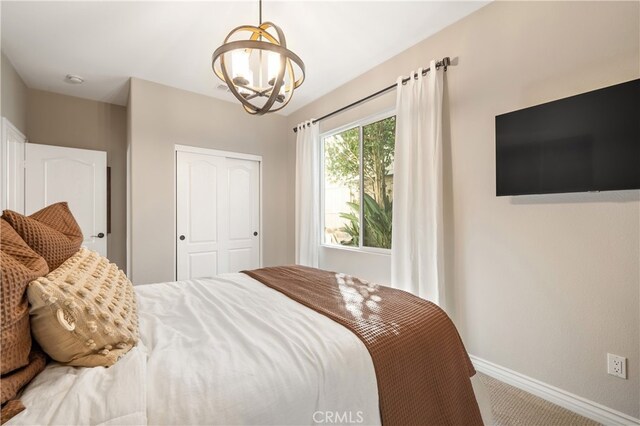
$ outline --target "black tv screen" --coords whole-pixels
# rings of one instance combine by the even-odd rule
[[[640,79],[638,79],[567,98],[496,116],[496,196],[553,193],[640,189]]]

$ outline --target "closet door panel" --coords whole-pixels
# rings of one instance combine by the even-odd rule
[[[176,180],[177,198],[176,216],[177,220],[177,279],[181,280],[208,277],[214,276],[222,272],[221,267],[226,262],[225,245],[225,231],[220,226],[220,214],[226,210],[224,175],[225,166],[223,158],[189,153],[177,152],[177,176]]]
[[[237,271],[245,269],[254,269],[259,267],[259,256],[260,212],[259,163],[254,161],[231,159],[227,159],[229,188],[229,220],[228,225],[229,233],[230,271]]]

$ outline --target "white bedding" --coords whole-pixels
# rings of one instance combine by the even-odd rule
[[[23,396],[27,410],[13,419],[12,424],[120,424],[129,423],[176,424],[312,424],[315,411],[352,412],[355,417],[359,410],[366,424],[379,424],[377,388],[372,361],[362,342],[344,327],[242,274],[231,274],[214,279],[136,286],[139,307],[141,344],[111,368],[86,369],[51,365],[31,384]],[[323,412],[315,417],[323,419]]]
[[[111,368],[77,368],[51,364],[29,386],[21,398],[27,409],[12,419],[8,424],[95,424],[114,425],[137,424],[306,424],[323,423],[331,416],[361,424],[380,424],[376,379],[372,361],[364,344],[343,326],[242,274],[228,274],[212,279],[136,286],[139,307],[141,343]],[[486,404],[480,400],[483,418],[487,419]]]
[[[146,356],[142,347],[135,347],[111,368],[82,368],[63,366],[52,362],[30,383],[20,399],[27,408],[7,422],[8,425],[42,425],[46,424],[61,425],[137,425],[147,424],[146,395],[144,391],[144,383],[146,376]]]

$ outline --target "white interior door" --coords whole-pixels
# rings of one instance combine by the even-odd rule
[[[256,268],[260,266],[260,178],[258,161],[235,159],[223,156],[178,151],[176,172],[177,208],[176,213],[177,249],[177,279],[181,280],[215,276],[222,273]]]
[[[25,211],[27,215],[54,203],[63,201],[67,202],[84,235],[83,245],[107,257],[107,184],[106,180],[107,164],[106,152],[27,143],[26,148],[25,193]]]

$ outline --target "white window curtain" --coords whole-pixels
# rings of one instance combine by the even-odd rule
[[[391,283],[393,287],[405,290],[440,305],[444,309],[443,212],[442,151],[442,123],[443,69],[436,69],[436,62],[431,60],[429,72],[423,77],[421,68],[417,72],[418,77],[403,84],[401,76],[398,80],[396,112],[396,134],[394,168],[393,217],[391,261]]]
[[[296,264],[318,268],[319,237],[320,192],[319,187],[319,130],[317,124],[307,121],[297,126],[296,154],[295,210],[296,248]]]

